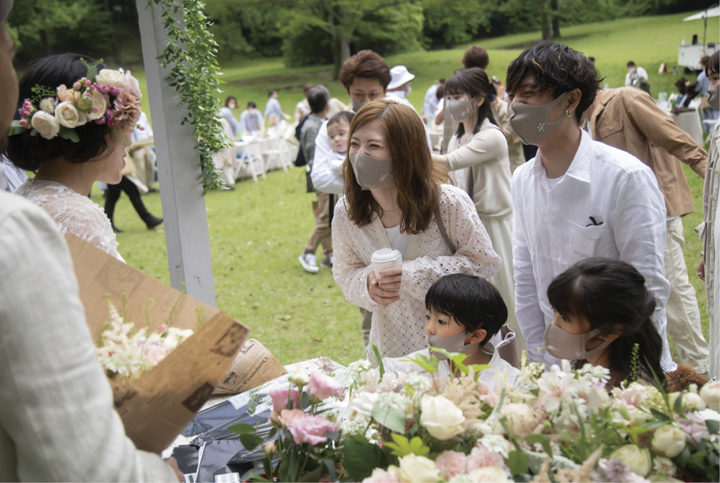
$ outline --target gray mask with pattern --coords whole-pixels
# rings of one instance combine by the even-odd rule
[[[357,182],[363,190],[369,190],[379,188],[394,178],[391,173],[392,163],[392,158],[388,158],[383,160],[377,160],[366,154],[359,152],[349,157]]]
[[[564,93],[556,99],[542,106],[533,106],[525,104],[521,104],[513,102],[508,107],[510,114],[510,123],[512,128],[525,144],[535,145],[553,131],[564,121],[566,116],[562,116],[557,120],[553,122],[549,122],[549,115],[553,108],[565,99],[569,93]]]

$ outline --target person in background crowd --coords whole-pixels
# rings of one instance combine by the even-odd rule
[[[333,97],[329,101],[329,108],[327,116],[329,120],[337,114],[344,111],[348,111],[350,109],[348,105],[344,104],[343,102],[338,99]]]
[[[720,378],[720,347],[717,342],[720,338],[720,327],[716,313],[716,302],[720,296],[720,285],[716,282],[714,274],[720,272],[720,257],[716,256],[716,246],[720,246],[720,231],[716,227],[720,220],[717,215],[718,211],[718,200],[720,196],[720,124],[716,124],[712,131],[709,155],[703,193],[703,222],[697,229],[703,242],[703,250],[698,269],[698,276],[706,283],[706,309],[709,316],[709,362],[708,377]],[[705,70],[706,74],[711,81],[708,87],[708,103],[716,111],[720,111],[720,52],[715,52],[708,61]]]
[[[686,80],[683,76],[674,83],[679,94],[680,94],[676,101],[676,107],[688,108],[690,103],[699,93],[698,82],[690,82]]]
[[[700,319],[700,313],[694,287],[690,284],[684,257],[685,241],[683,235],[682,217],[695,211],[694,202],[681,163],[686,163],[701,179],[706,176],[707,152],[695,142],[693,138],[677,126],[670,116],[658,107],[654,99],[644,91],[630,87],[599,90],[594,102],[585,113],[593,139],[630,153],[652,169],[664,198],[666,210],[665,248],[664,255],[665,278],[671,283],[666,307],[667,319],[667,333],[672,337],[681,363],[693,366],[698,373],[707,372],[708,345],[703,336]]]
[[[69,251],[55,221],[41,208],[23,198],[0,190],[0,347],[0,458],[0,481],[184,481],[174,458],[164,463],[158,455],[138,450],[125,433],[122,422],[114,407],[112,390],[96,357],[96,347],[91,338],[85,319],[85,311],[78,294],[78,285]],[[0,132],[8,133],[18,102],[18,81],[13,65],[14,47],[5,25],[12,8],[12,0],[0,0]],[[0,152],[5,152],[9,139],[3,135],[0,139]],[[61,66],[71,70],[77,68],[72,62]],[[70,72],[71,83],[79,80]]]
[[[410,87],[415,76],[409,72],[407,68],[401,64],[390,69],[391,81],[387,88],[388,97],[396,97],[402,99],[407,99],[407,97],[411,92],[412,88]]]
[[[512,127],[525,143],[538,145],[538,156],[516,169],[512,180],[513,220],[513,251],[516,288],[516,315],[528,348],[530,360],[557,363],[558,359],[544,351],[543,334],[555,315],[547,298],[547,289],[552,279],[581,259],[598,256],[622,260],[633,265],[643,276],[657,303],[652,322],[663,340],[662,363],[666,370],[675,370],[666,339],[666,307],[670,286],[664,275],[664,261],[666,212],[664,200],[652,170],[630,154],[596,141],[578,127],[583,114],[594,101],[600,83],[593,65],[581,54],[561,44],[550,41],[539,41],[527,49],[509,65],[507,79]]]
[[[158,191],[154,188],[155,174],[155,154],[151,146],[147,146],[131,147],[131,155],[137,170],[136,174],[139,179],[147,188],[147,193]],[[152,141],[153,137],[153,132],[145,113],[141,112],[137,125],[131,135],[131,141],[133,144],[145,141]]]
[[[515,291],[512,267],[512,204],[510,192],[511,179],[506,138],[495,122],[492,106],[490,84],[486,72],[479,68],[462,69],[445,83],[445,96],[448,106],[447,110],[453,120],[459,123],[458,130],[450,141],[447,155],[433,155],[433,161],[446,167],[454,176],[455,185],[466,191],[471,198],[496,252],[504,263],[490,281],[498,289],[510,312],[508,323],[518,334],[519,350],[525,349],[515,315]]]
[[[644,68],[638,66],[632,61],[627,61],[627,67],[628,71],[626,75],[625,82],[625,86],[629,86],[638,87],[642,81],[648,82],[649,78],[647,72]]]
[[[225,99],[224,106],[220,110],[220,116],[228,121],[229,123],[234,137],[239,137],[242,133],[242,127],[239,121],[233,115],[232,111],[237,108],[237,99],[233,96],[229,96]]]
[[[333,274],[348,301],[373,312],[370,342],[378,347],[381,357],[400,357],[427,347],[426,338],[420,321],[425,317],[424,297],[431,285],[441,277],[453,273],[464,273],[489,278],[497,271],[502,261],[495,252],[471,200],[462,189],[442,183],[443,170],[433,165],[427,144],[425,128],[420,118],[412,108],[386,99],[369,103],[357,112],[350,126],[348,157],[344,165],[346,196],[338,201],[332,226],[335,256]],[[372,253],[381,248],[394,248],[402,254],[402,266],[382,270],[376,278],[371,262]]]
[[[706,121],[718,120],[720,113],[714,109],[708,103],[708,88],[710,85],[710,78],[706,75],[705,70],[710,59],[710,57],[706,55],[700,58],[700,63],[702,70],[697,78],[698,85],[697,89],[702,97],[701,112],[703,120],[703,131],[707,133],[711,131],[716,123],[710,123]]]
[[[309,104],[307,98],[308,91],[314,87],[314,84],[308,83],[303,86],[303,90],[304,96],[302,100],[297,103],[295,111],[295,120],[299,123],[311,112]]]
[[[240,122],[243,131],[243,135],[262,135],[265,131],[265,122],[261,114],[257,108],[256,103],[250,100],[247,105],[247,109],[241,113]]]
[[[316,273],[320,270],[317,265],[315,253],[319,245],[323,245],[323,258],[320,266],[332,268],[332,237],[329,216],[331,194],[315,191],[317,200],[312,203],[316,226],[303,252],[299,257],[299,262],[306,271],[312,273]],[[329,92],[324,86],[320,85],[310,89],[307,96],[311,111],[304,123],[301,131],[300,142],[307,165],[308,172],[312,171],[316,137],[320,128],[326,120],[328,108]]]
[[[3,154],[0,160],[0,191],[6,191],[12,193],[27,180],[27,176],[24,170],[16,166]]]
[[[268,94],[268,99],[265,110],[264,115],[268,122],[269,127],[273,127],[279,124],[281,119],[289,118],[288,116],[282,112],[282,109],[279,102],[277,98],[277,90],[270,90]]]
[[[436,98],[438,102],[434,112],[433,121],[434,126],[436,131],[443,131],[444,127],[444,84],[438,87],[436,93]]]
[[[432,125],[438,103],[437,92],[437,88],[445,83],[445,79],[441,78],[434,84],[428,88],[425,94],[423,106],[423,122],[429,125]]]
[[[495,99],[492,104],[492,110],[497,124],[505,136],[508,147],[509,166],[511,174],[521,165],[525,162],[525,158],[524,154],[522,141],[513,130],[510,124],[510,116],[508,112],[508,103],[506,99],[506,91],[505,87],[496,76],[492,76],[491,82],[495,88],[497,94]]]

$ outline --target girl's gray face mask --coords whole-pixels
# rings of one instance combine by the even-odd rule
[[[431,348],[430,352],[440,361],[447,360],[447,357],[443,354],[432,351],[432,348],[439,348],[450,352],[466,354],[472,348],[473,344],[465,344],[468,334],[464,332],[455,336],[445,337],[434,335],[428,335],[428,343]]]
[[[570,334],[554,324],[550,324],[546,329],[544,336],[545,350],[551,355],[559,359],[576,360],[584,360],[609,346],[612,341],[610,340],[603,341],[600,345],[590,350],[586,349],[587,343],[601,332],[598,328],[585,333],[579,334]]]
[[[525,104],[521,104],[513,102],[508,107],[510,114],[510,123],[512,128],[525,144],[535,145],[553,131],[565,120],[566,116],[562,116],[557,120],[553,122],[549,122],[549,115],[553,108],[565,99],[569,93],[564,93],[556,99],[542,106],[533,106]]]
[[[383,160],[377,160],[363,153],[359,152],[349,157],[357,182],[363,190],[370,190],[378,188],[382,186],[394,178],[391,173],[392,163],[392,158],[388,158]]]
[[[464,120],[469,118],[472,114],[473,110],[473,103],[474,99],[464,101],[457,99],[448,99],[447,104],[448,113],[449,113],[454,122],[460,122]]]

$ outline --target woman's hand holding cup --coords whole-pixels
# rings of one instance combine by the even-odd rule
[[[380,271],[380,278],[377,278],[373,270],[368,273],[367,281],[368,291],[371,299],[380,305],[385,307],[399,300],[399,291],[401,283],[402,273],[402,267],[394,267]]]

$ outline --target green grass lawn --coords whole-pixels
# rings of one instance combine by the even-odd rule
[[[269,173],[266,180],[240,182],[235,192],[211,192],[206,197],[206,201],[218,307],[251,327],[253,337],[259,339],[285,364],[322,355],[346,363],[360,357],[363,350],[358,309],[346,302],[329,269],[323,269],[316,275],[307,274],[296,261],[314,227],[311,205],[314,195],[306,194],[303,169]],[[562,29],[563,42],[596,58],[596,65],[611,87],[623,86],[628,59],[647,69],[654,95],[661,91],[672,92],[678,75],[657,75],[660,62],[674,66],[677,59],[677,47],[683,38],[688,42],[694,33],[702,36],[702,21],[682,22],[687,13],[667,16],[626,19]],[[238,98],[241,106],[253,99],[263,110],[268,88],[277,88],[284,111],[292,115],[296,102],[302,98],[302,85],[307,82],[324,83],[333,95],[344,101],[348,99],[339,83],[331,81],[331,67],[285,68],[281,59],[240,59],[223,66],[224,96],[231,94]],[[164,233],[147,231],[124,196],[116,207],[116,224],[127,232],[118,235],[119,250],[129,264],[169,284]],[[449,77],[459,66],[464,46],[453,50],[422,52],[392,56],[386,59],[389,65],[405,64],[416,76],[410,101],[420,110],[425,90],[436,78]],[[691,280],[696,288],[706,338],[708,334],[704,287],[694,274],[702,244],[692,230],[701,220],[702,180],[685,166],[686,175],[695,200],[697,212],[685,217],[686,256]],[[488,72],[504,80],[506,67],[539,34],[521,34],[480,41],[489,51],[491,60]],[[160,195],[150,194],[143,199],[154,214],[161,214]],[[720,34],[717,21],[708,26],[708,41],[718,41]],[[143,69],[130,65],[133,72],[144,86]]]

